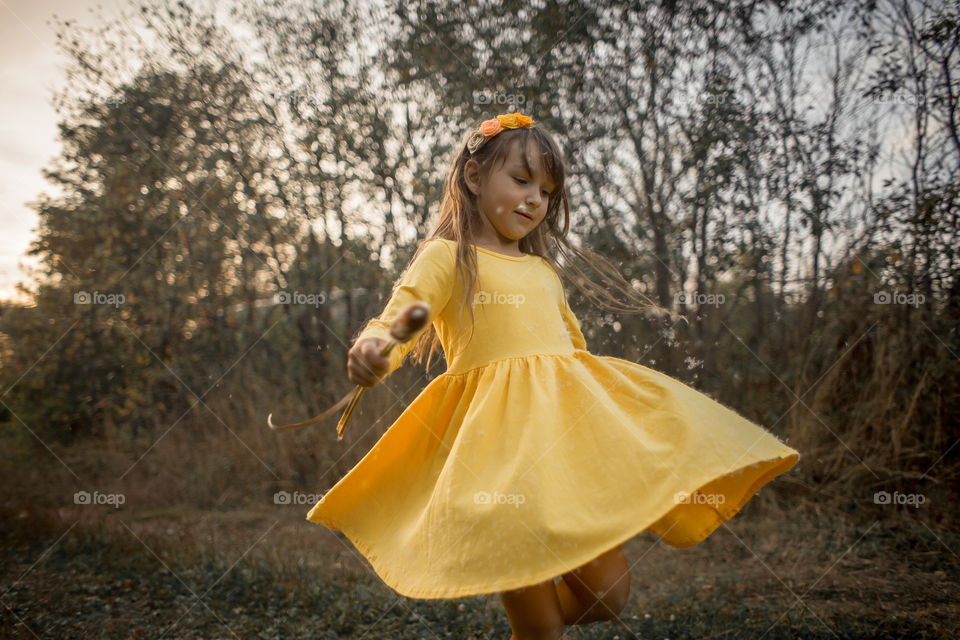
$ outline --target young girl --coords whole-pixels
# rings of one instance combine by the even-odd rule
[[[429,383],[363,458],[307,513],[307,520],[344,532],[385,583],[404,596],[431,600],[499,592],[516,640],[562,637],[565,626],[618,617],[629,597],[629,569],[620,545],[647,530],[675,548],[698,544],[740,509],[764,485],[796,464],[800,454],[764,429],[670,376],[630,361],[589,353],[579,322],[568,305],[558,269],[594,300],[614,310],[651,309],[606,259],[567,243],[569,215],[561,153],[550,135],[525,115],[511,112],[485,121],[465,138],[450,172],[437,226],[414,254],[382,313],[363,327],[348,354],[348,377],[353,383],[371,387],[398,368],[408,352],[428,361],[440,344],[448,369]],[[393,320],[414,301],[428,302],[430,322],[415,339],[394,348],[387,359],[379,356]],[[626,306],[571,265],[570,253],[593,265],[606,283],[634,303]]]

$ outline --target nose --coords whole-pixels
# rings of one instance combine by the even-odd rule
[[[539,190],[539,186],[537,189],[530,194],[527,198],[527,202],[529,206],[535,208],[539,207],[542,200]]]

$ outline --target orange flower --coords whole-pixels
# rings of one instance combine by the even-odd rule
[[[467,141],[467,149],[471,154],[475,153],[487,140],[501,132],[506,128],[518,128],[522,127],[526,128],[532,126],[534,122],[533,119],[518,112],[513,113],[501,114],[491,119],[482,122],[478,128],[472,132]]]
[[[530,127],[533,123],[533,119],[518,112],[498,115],[497,119],[503,127],[511,128]]]
[[[492,118],[481,123],[479,130],[485,136],[489,137],[495,135],[504,129],[501,122],[498,118]]]

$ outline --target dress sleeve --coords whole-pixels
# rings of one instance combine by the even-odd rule
[[[581,330],[579,321],[569,306],[565,295],[564,294],[562,311],[564,321],[572,343],[575,349],[582,350],[587,350],[587,346],[585,338]]]
[[[389,300],[380,315],[370,320],[354,341],[354,344],[366,338],[375,338],[390,339],[390,328],[393,322],[407,306],[417,301],[429,303],[430,308],[428,321],[421,330],[413,335],[411,339],[394,347],[389,355],[390,367],[387,375],[399,368],[406,355],[413,347],[420,336],[440,313],[446,305],[452,294],[455,272],[454,256],[451,248],[439,239],[431,239],[425,244],[395,284]]]

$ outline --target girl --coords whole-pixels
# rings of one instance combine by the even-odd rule
[[[483,122],[464,139],[449,174],[437,226],[417,250],[381,314],[364,325],[348,354],[348,377],[353,383],[371,387],[398,368],[408,353],[429,362],[438,345],[443,349],[448,369],[429,383],[363,458],[307,513],[307,520],[344,532],[385,583],[404,596],[431,600],[499,592],[515,640],[562,637],[565,625],[617,618],[629,597],[629,569],[620,545],[646,529],[676,548],[698,544],[738,511],[765,484],[795,465],[800,455],[764,429],[673,378],[631,361],[589,353],[579,322],[568,305],[558,270],[593,300],[613,310],[634,311],[652,308],[605,258],[567,243],[569,214],[561,153],[551,136],[525,115],[511,112]],[[394,319],[415,300],[429,303],[430,322],[417,337],[393,349],[387,359],[378,356]],[[595,266],[605,282],[633,303],[626,306],[571,265],[570,253]]]

